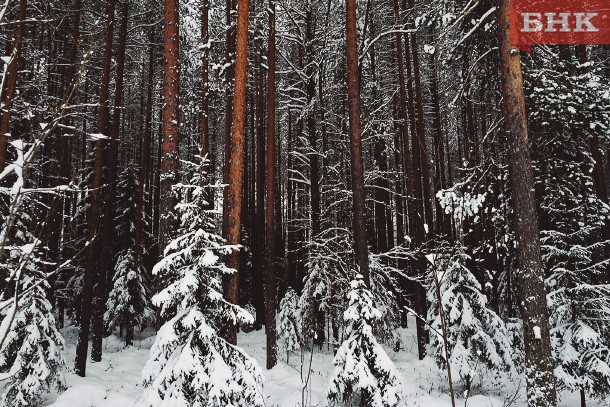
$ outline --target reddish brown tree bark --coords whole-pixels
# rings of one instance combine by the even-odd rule
[[[256,73],[255,82],[255,131],[256,135],[255,162],[255,173],[253,177],[255,188],[255,209],[253,227],[251,234],[252,238],[252,281],[253,295],[252,302],[256,311],[256,318],[255,325],[260,326],[265,320],[265,297],[264,293],[265,287],[264,283],[265,257],[265,183],[265,125],[264,88],[263,47],[262,36],[258,35],[255,45],[255,69]]]
[[[164,93],[161,165],[160,184],[160,196],[159,209],[160,213],[159,234],[160,250],[163,250],[173,237],[175,222],[173,211],[175,204],[175,199],[171,186],[176,182],[179,165],[179,101],[180,79],[179,46],[179,0],[165,0],[164,21]]]
[[[277,288],[275,275],[276,249],[276,235],[274,206],[276,202],[276,181],[275,142],[276,84],[275,80],[276,75],[275,22],[275,0],[269,0],[268,17],[269,35],[268,42],[269,46],[267,58],[268,70],[268,95],[267,102],[268,106],[267,125],[267,166],[266,193],[267,201],[266,224],[266,264],[265,279],[266,317],[267,369],[273,368],[277,363],[276,312],[276,296]]]
[[[201,177],[202,187],[207,183],[207,177],[211,170],[210,143],[209,120],[209,51],[210,47],[209,36],[209,0],[202,0],[202,18],[201,35],[203,47],[202,68],[202,97],[201,106],[202,110],[201,117],[201,135],[200,139],[201,145],[200,155],[203,160],[201,170]],[[206,202],[205,209],[212,209],[214,204],[212,192],[208,187],[205,192]]]
[[[83,289],[80,320],[79,336],[76,349],[75,372],[80,376],[84,377],[86,372],[86,362],[91,321],[91,317],[93,313],[93,288],[95,282],[103,284],[98,275],[98,261],[101,251],[99,222],[102,208],[102,188],[104,184],[104,174],[105,152],[107,141],[99,138],[96,142],[96,150],[91,210],[89,214],[90,224],[89,235],[90,241],[83,281]],[[109,110],[109,90],[113,35],[113,28],[115,9],[115,0],[109,0],[107,6],[107,23],[104,36],[104,54],[102,64],[102,75],[100,81],[100,93],[98,115],[98,133],[108,136]],[[97,301],[99,301],[102,291],[98,289]]]
[[[100,287],[105,280],[110,285],[113,274],[116,249],[116,243],[113,236],[118,158],[119,145],[121,138],[121,113],[123,109],[123,92],[126,45],[128,32],[127,33],[130,1],[123,1],[120,8],[121,16],[119,31],[117,38],[118,42],[116,61],[114,102],[110,146],[106,149],[107,159],[107,175],[104,206],[103,211],[103,228],[100,240],[102,247],[103,258],[98,258],[99,264],[98,295],[101,295],[101,301],[97,302],[94,317],[94,324],[92,348],[92,359],[100,362],[102,353],[102,340],[105,328],[103,316],[106,310],[107,290]],[[126,345],[133,345],[133,325],[128,321],[125,326],[126,336]],[[93,359],[93,354],[98,359]]]
[[[225,145],[224,149],[225,163],[228,163],[228,157],[230,156],[232,123],[233,119],[233,87],[235,76],[235,63],[234,65],[236,35],[234,23],[235,0],[226,0],[226,14],[225,19],[226,27],[226,60],[227,68],[225,72],[225,84],[226,82],[225,95],[226,100],[225,109]],[[223,174],[223,180],[225,184],[228,183],[229,175],[229,167],[225,164]],[[224,210],[223,217],[223,223],[227,222],[226,217],[228,212]],[[225,188],[224,193],[224,200],[227,199],[226,195],[229,190]]]
[[[226,213],[223,226],[224,237],[229,245],[236,245],[240,244],[243,178],[245,155],[246,96],[247,84],[248,17],[249,13],[249,0],[243,0],[239,5],[238,10],[235,55],[235,80],[233,106],[232,124],[229,151],[225,164],[228,169],[228,183],[227,192],[225,196],[224,209]],[[236,271],[228,277],[227,291],[227,301],[237,305],[238,297],[239,251],[235,250],[227,256],[227,266]],[[237,340],[237,325],[229,323],[226,328],[225,337],[229,342],[235,344]]]
[[[361,121],[360,92],[358,68],[358,60],[356,18],[356,0],[346,0],[346,11],[347,79],[350,134],[351,167],[352,183],[353,221],[354,252],[356,260],[357,272],[361,274],[366,285],[370,287],[370,276],[368,258],[368,250],[366,233],[365,210],[364,167],[362,157],[362,143],[361,138],[362,134]]]
[[[526,381],[527,385],[528,407],[548,407],[557,405],[549,329],[549,322],[544,283],[544,272],[541,259],[539,230],[534,193],[534,183],[533,172],[529,149],[520,54],[510,43],[510,9],[509,0],[499,0],[498,21],[503,99],[508,146],[509,173],[511,194],[513,206],[513,223],[515,232],[518,275],[520,282],[524,336]]]

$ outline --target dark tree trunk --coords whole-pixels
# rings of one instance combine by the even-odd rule
[[[102,188],[104,184],[104,175],[105,153],[107,142],[102,139],[96,141],[96,149],[92,201],[89,215],[90,225],[89,236],[90,240],[83,282],[83,289],[79,333],[76,350],[75,371],[79,376],[84,377],[86,372],[86,363],[91,320],[93,312],[93,290],[95,282],[104,285],[105,275],[101,279],[98,273],[105,270],[98,262],[101,251],[101,239],[99,235],[102,231],[100,227],[100,217],[102,213]],[[102,76],[100,82],[100,92],[98,118],[98,130],[100,134],[108,135],[109,127],[109,90],[113,35],[115,7],[115,0],[109,0],[107,7],[107,24],[105,30],[105,46],[102,67]],[[97,302],[104,296],[98,285],[97,296]],[[92,360],[96,360],[92,351]]]
[[[355,255],[357,272],[361,274],[366,285],[370,287],[370,276],[368,258],[368,250],[366,234],[365,209],[364,168],[362,157],[362,143],[361,139],[362,133],[361,123],[360,90],[358,70],[358,61],[356,15],[356,0],[346,0],[346,13],[347,77],[350,135],[351,168],[352,182],[353,222],[354,253]]]
[[[225,164],[229,162],[231,143],[231,136],[233,116],[233,85],[235,77],[235,65],[234,65],[236,38],[234,23],[235,0],[226,0],[226,13],[225,17],[226,29],[226,63],[228,67],[225,72],[225,81],[226,85],[225,94],[226,103],[225,106],[225,139],[224,154]],[[229,178],[229,167],[224,165],[223,178],[223,182],[226,184]],[[223,225],[227,222],[226,218],[228,211],[223,211]],[[226,201],[228,190],[226,187],[223,192],[223,197]],[[227,281],[225,279],[224,285],[226,290]]]
[[[266,315],[267,369],[273,368],[277,363],[276,314],[276,294],[277,288],[275,275],[276,259],[276,242],[275,213],[276,193],[275,130],[275,94],[276,90],[275,73],[276,58],[275,53],[275,0],[269,0],[268,16],[269,30],[267,64],[268,62],[268,89],[267,142],[267,178],[266,193],[267,201],[266,224],[266,259],[265,282]]]
[[[228,169],[228,185],[224,205],[226,214],[223,231],[228,245],[236,245],[240,244],[242,199],[245,145],[246,105],[247,71],[248,29],[249,0],[243,0],[238,9],[235,55],[235,80],[233,104],[233,109],[229,154],[226,158],[225,164]],[[227,258],[227,266],[236,271],[228,277],[226,295],[229,302],[237,305],[238,297],[239,251],[233,251]],[[234,323],[226,326],[225,338],[234,345],[237,341],[237,327]]]
[[[0,172],[4,170],[6,164],[8,141],[7,134],[10,134],[11,111],[16,91],[19,61],[21,55],[23,38],[24,22],[26,18],[27,0],[19,0],[18,12],[19,18],[16,29],[12,49],[12,53],[9,65],[6,72],[6,78],[5,89],[2,89],[2,106],[0,126]]]
[[[142,150],[139,161],[140,163],[138,177],[139,181],[138,190],[136,216],[134,246],[134,264],[137,271],[141,262],[143,237],[144,233],[144,220],[145,212],[144,197],[146,189],[146,183],[149,178],[152,149],[152,121],[153,99],[155,46],[153,45],[154,41],[154,29],[151,29],[150,39],[148,69],[147,84],[147,88],[144,130],[142,145]]]
[[[98,294],[103,300],[97,302],[94,317],[92,352],[92,359],[100,362],[102,351],[102,340],[105,328],[103,316],[106,310],[106,303],[108,292],[107,288],[102,290],[100,285],[104,278],[111,284],[114,268],[114,260],[116,252],[115,242],[113,238],[114,217],[119,143],[121,139],[121,112],[123,108],[123,91],[127,29],[129,14],[129,1],[125,1],[121,6],[121,19],[119,31],[117,53],[116,60],[114,106],[112,125],[112,137],[109,148],[106,152],[108,156],[107,185],[105,193],[106,197],[103,210],[103,229],[100,239],[105,260],[100,261],[100,277],[98,281]],[[133,345],[133,324],[128,321],[125,326],[126,332],[126,346]],[[93,355],[99,355],[99,360],[93,359]]]
[[[528,403],[530,407],[557,406],[549,330],[549,322],[544,283],[544,273],[541,260],[540,241],[534,194],[534,180],[528,142],[520,53],[510,46],[510,11],[509,0],[499,0],[498,17],[502,84],[508,144],[509,173],[511,194],[513,206],[513,223],[515,232],[518,275],[520,282],[524,333],[525,363]]]
[[[440,98],[438,88],[437,63],[434,53],[431,57],[431,79],[430,90],[432,99],[433,117],[434,146],[433,153],[435,167],[434,174],[434,189],[435,195],[441,190],[447,187],[445,176],[445,160],[442,121],[440,105]],[[443,210],[438,199],[435,199],[435,211],[436,215],[435,228],[435,234],[439,235],[448,236],[450,232],[449,226],[450,222]]]
[[[160,193],[159,210],[160,214],[159,231],[159,247],[162,252],[173,237],[175,222],[173,212],[175,204],[175,199],[172,189],[172,185],[177,182],[179,163],[179,92],[180,88],[179,39],[179,7],[178,0],[165,0],[164,19],[164,85],[163,92],[164,96],[162,128],[162,146],[160,184]]]
[[[256,311],[256,318],[255,325],[260,326],[264,323],[265,319],[264,271],[265,267],[265,190],[265,128],[264,124],[265,120],[264,95],[264,78],[262,54],[263,50],[262,37],[257,40],[256,53],[256,71],[255,102],[256,108],[255,125],[256,137],[255,164],[255,191],[256,203],[254,226],[251,233],[252,251],[252,282],[253,290],[252,301]]]
[[[207,187],[207,181],[212,169],[211,165],[210,144],[209,117],[209,54],[210,50],[209,35],[209,0],[202,0],[202,18],[201,35],[203,47],[202,70],[202,96],[201,107],[202,111],[200,124],[201,128],[200,140],[201,144],[200,155],[202,159],[201,170],[201,185],[204,187],[205,199],[204,209],[213,209],[214,205],[214,200],[213,191]]]

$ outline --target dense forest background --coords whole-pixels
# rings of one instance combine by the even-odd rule
[[[448,395],[468,398],[477,371],[490,381],[524,376],[529,406],[556,406],[556,391],[578,394],[583,407],[589,399],[608,400],[610,389],[610,225],[609,221],[610,47],[541,45],[524,51],[512,50],[508,41],[508,0],[342,0],[167,0],[163,1],[6,0],[0,9],[0,48],[2,52],[0,147],[0,289],[0,375],[3,406],[40,405],[49,388],[65,389],[65,370],[85,377],[89,362],[103,360],[103,339],[113,333],[134,347],[134,335],[146,328],[159,331],[143,374],[143,405],[263,406],[261,367],[237,344],[237,332],[265,329],[266,369],[300,351],[331,351],[335,367],[328,390],[329,402],[360,401],[362,406],[391,406],[399,404],[401,379],[385,350],[404,351],[399,331],[415,321],[418,359],[431,357],[447,375]],[[76,354],[64,352],[63,328],[78,326]]]

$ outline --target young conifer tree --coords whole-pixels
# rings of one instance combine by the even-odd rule
[[[132,192],[138,189],[137,173],[128,167],[121,173],[117,187],[117,207],[116,226],[117,240],[127,246],[119,252],[114,268],[113,283],[107,302],[107,309],[104,315],[105,324],[110,329],[120,326],[124,328],[126,345],[129,346],[133,344],[133,337],[134,327],[152,323],[155,319],[155,314],[150,297],[149,280],[144,266],[141,261],[136,267],[134,255],[135,235],[134,236],[137,210],[136,196]],[[145,245],[141,245],[140,252],[145,254],[146,250]]]
[[[6,167],[1,178],[14,171],[15,179],[12,188],[7,189],[9,207],[2,209],[2,228],[0,232],[0,274],[6,276],[7,285],[0,298],[2,302],[7,300],[12,303],[0,325],[0,379],[5,385],[0,401],[2,407],[41,405],[42,396],[53,388],[59,391],[65,390],[65,380],[63,374],[65,363],[62,353],[64,346],[64,340],[57,328],[51,305],[46,295],[50,288],[46,273],[42,270],[45,265],[40,241],[30,232],[33,221],[32,214],[37,212],[39,203],[30,195],[24,194],[22,190],[27,182],[25,171],[27,167],[26,159],[33,154],[34,146],[25,151],[28,146],[19,139],[10,143],[16,150],[17,159]]]
[[[475,375],[482,374],[483,367],[490,378],[499,379],[516,372],[512,356],[512,352],[507,329],[501,318],[491,309],[479,283],[474,275],[466,266],[468,257],[463,246],[459,246],[448,252],[434,257],[432,272],[437,273],[439,286],[431,285],[428,294],[430,306],[428,317],[431,326],[436,331],[431,336],[431,345],[438,367],[445,368],[447,363],[444,340],[440,334],[443,329],[440,312],[444,312],[445,320],[446,338],[448,346],[452,375],[462,380],[468,391]],[[439,296],[442,309],[439,310]]]
[[[205,188],[200,185],[200,172],[196,171],[191,183],[174,185],[174,191],[178,196],[177,214],[180,221],[177,236],[165,249],[163,259],[153,268],[153,273],[166,287],[153,297],[153,303],[161,308],[161,316],[167,320],[159,331],[143,373],[143,383],[147,387],[140,402],[142,406],[204,405],[223,406],[264,406],[261,370],[256,361],[239,348],[231,344],[218,334],[225,323],[252,323],[252,317],[240,307],[225,300],[222,295],[222,277],[233,272],[220,260],[224,255],[238,248],[226,245],[224,240],[215,233],[214,212],[207,209]]]
[[[300,349],[299,326],[299,316],[298,297],[293,289],[289,289],[280,303],[280,310],[278,315],[279,323],[278,330],[280,337],[279,339],[286,349],[287,363],[289,363],[289,357],[290,353],[299,349]]]
[[[343,316],[347,324],[346,335],[334,358],[335,369],[331,377],[330,384],[327,394],[330,403],[346,402],[358,395],[362,406],[381,407],[397,406],[400,400],[400,389],[402,385],[402,380],[393,363],[388,356],[373,334],[373,324],[383,318],[382,313],[375,306],[373,302],[373,296],[364,283],[362,276],[358,274],[351,284],[351,289],[348,295],[349,305]]]

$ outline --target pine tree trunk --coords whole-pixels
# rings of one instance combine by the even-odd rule
[[[202,22],[201,31],[202,43],[204,47],[203,51],[202,66],[202,97],[201,106],[202,110],[201,119],[201,138],[200,136],[201,148],[200,155],[203,160],[201,170],[201,182],[204,189],[206,203],[204,209],[214,209],[214,200],[213,191],[206,186],[209,175],[212,169],[211,165],[210,144],[209,117],[209,54],[211,45],[209,41],[209,0],[202,0]]]
[[[313,43],[314,39],[313,14],[311,5],[307,2],[305,13],[305,58],[306,70],[305,74],[307,82],[306,84],[307,106],[309,106],[309,111],[307,115],[307,128],[309,147],[310,149],[308,153],[310,174],[310,199],[311,221],[311,240],[316,239],[321,230],[321,203],[320,180],[320,161],[318,151],[318,143],[315,122],[316,113],[315,104],[315,92],[316,88],[315,83],[313,53],[314,55]],[[315,319],[315,330],[314,341],[316,345],[322,346],[326,339],[325,330],[325,313],[320,308],[319,299],[314,299],[316,312]]]
[[[268,89],[267,142],[267,178],[266,193],[267,201],[266,224],[266,262],[265,279],[266,317],[267,369],[273,368],[277,363],[276,312],[276,295],[277,289],[275,273],[276,263],[276,241],[275,212],[276,194],[275,141],[275,120],[276,106],[275,95],[276,91],[275,74],[276,63],[275,46],[275,0],[269,0],[268,16],[269,32],[268,44],[269,44],[267,60],[268,68]],[[276,215],[281,217],[281,212]]]
[[[175,218],[173,212],[176,200],[171,186],[177,182],[179,163],[179,111],[180,71],[179,56],[179,0],[165,0],[164,19],[164,86],[163,90],[164,98],[163,110],[162,149],[161,162],[159,210],[160,214],[159,231],[159,247],[162,252],[173,237],[175,225]]]
[[[83,281],[83,289],[79,333],[76,350],[75,373],[84,378],[86,371],[86,364],[89,336],[94,305],[93,300],[93,290],[95,282],[104,285],[104,281],[97,275],[103,268],[98,269],[98,262],[101,251],[99,220],[102,212],[102,188],[104,184],[104,172],[106,140],[102,139],[96,141],[96,149],[92,201],[89,215],[90,225],[89,235],[90,241]],[[105,36],[104,55],[102,65],[102,75],[100,81],[100,103],[98,113],[98,133],[108,135],[109,125],[109,91],[115,6],[115,0],[109,0],[107,6],[107,24],[105,30]],[[102,292],[98,285],[96,300],[99,303]],[[94,361],[93,351],[91,356]]]
[[[226,31],[226,60],[227,68],[225,72],[225,97],[226,101],[225,108],[225,137],[224,156],[225,162],[223,174],[223,181],[226,185],[229,180],[229,165],[228,167],[231,145],[231,136],[233,117],[233,91],[232,87],[235,79],[235,64],[234,64],[236,40],[235,35],[234,20],[235,0],[226,0],[226,13],[225,17]],[[228,210],[223,212],[223,224],[227,223]],[[228,190],[226,187],[223,192],[223,198],[226,202]],[[223,284],[227,290],[228,281],[226,278]]]
[[[384,153],[385,147],[385,143],[381,135],[385,133],[384,128],[376,126],[374,132],[377,136],[374,143],[373,152],[375,164],[380,174],[375,178],[374,209],[374,226],[373,231],[370,235],[373,252],[382,253],[388,251],[388,234],[386,216],[386,197],[389,187],[385,173],[387,166]],[[372,99],[374,103],[378,103],[378,92],[379,84],[377,76],[377,70],[375,46],[370,47],[370,62],[371,76],[373,84],[372,93]],[[374,32],[370,32],[372,36],[375,37]]]
[[[287,147],[288,152],[287,157],[287,169],[288,173],[286,189],[287,208],[286,225],[286,250],[287,274],[288,286],[296,290],[299,295],[301,292],[301,283],[298,278],[295,249],[296,251],[296,232],[293,220],[295,218],[296,202],[294,187],[294,182],[291,180],[290,173],[294,166],[294,162],[293,155],[289,153],[294,150],[294,145],[292,111],[288,107],[288,124]]]
[[[60,246],[62,231],[64,227],[64,219],[68,218],[69,200],[62,194],[58,193],[52,197],[49,207],[49,219],[48,223],[49,231],[46,237],[46,243],[49,249],[49,256],[55,265],[59,264],[62,259],[62,250]],[[80,34],[81,0],[75,0],[73,6],[74,14],[70,22],[72,28],[69,34],[70,40],[67,55],[65,74],[63,79],[65,92],[62,101],[67,104],[72,101],[75,93],[76,79],[76,69],[78,46],[78,42]],[[52,163],[51,168],[50,187],[56,187],[63,185],[68,185],[70,180],[72,165],[71,159],[72,155],[72,137],[62,131],[51,141],[55,151],[53,152],[55,159]],[[61,296],[56,299],[60,317],[59,325],[63,327],[63,301]],[[62,124],[68,128],[72,126],[73,121],[71,116],[62,120]],[[55,278],[51,278],[50,285],[54,286]],[[54,290],[50,290],[52,295]]]
[[[138,177],[139,182],[138,189],[134,243],[134,265],[137,271],[141,262],[143,237],[144,231],[144,221],[145,211],[144,198],[147,181],[149,178],[152,149],[152,121],[153,99],[154,73],[154,57],[155,53],[153,28],[151,29],[150,39],[148,69],[146,97],[145,120],[142,145],[142,150],[139,161],[140,163]]]
[[[398,66],[399,89],[400,103],[400,116],[402,120],[400,127],[402,134],[402,142],[404,162],[404,176],[405,190],[407,198],[407,232],[411,234],[415,223],[415,210],[412,203],[413,191],[413,183],[411,153],[409,142],[409,133],[408,120],[413,121],[413,114],[407,108],[407,93],[404,66],[404,60],[402,42],[400,33],[396,33],[396,46]],[[394,14],[397,25],[400,21],[400,8],[398,0],[394,0]],[[404,236],[402,236],[400,241],[404,241]],[[409,61],[407,57],[407,65]],[[411,126],[413,130],[415,126]]]
[[[508,145],[509,173],[513,212],[513,222],[516,239],[516,251],[521,293],[524,337],[528,407],[540,407],[557,406],[549,330],[549,322],[544,283],[544,272],[542,267],[538,224],[534,194],[534,185],[532,165],[529,150],[520,56],[519,51],[511,47],[509,35],[510,31],[510,11],[509,0],[499,0],[498,19],[503,98]]]
[[[445,176],[445,160],[442,121],[438,87],[437,64],[435,53],[431,57],[431,79],[430,90],[432,99],[433,111],[432,115],[433,119],[434,144],[433,157],[435,166],[434,187],[435,196],[441,190],[447,187]],[[448,236],[450,232],[449,227],[449,222],[445,213],[438,199],[435,199],[435,211],[436,215],[435,230],[435,234],[443,236]]]
[[[6,72],[6,78],[5,89],[2,89],[2,106],[0,126],[0,172],[4,170],[6,164],[7,156],[8,139],[7,135],[10,134],[11,111],[17,87],[17,80],[19,61],[21,55],[23,38],[24,23],[26,16],[27,0],[19,0],[18,12],[19,18],[17,25],[13,45],[13,50],[8,68]]]
[[[123,102],[123,92],[125,57],[127,34],[127,26],[129,14],[129,0],[121,4],[121,20],[118,38],[118,43],[116,59],[114,103],[112,127],[111,134],[112,138],[106,151],[107,157],[107,179],[104,193],[105,199],[103,203],[102,232],[100,238],[102,259],[98,257],[99,264],[98,268],[99,272],[98,285],[98,299],[93,317],[92,360],[97,362],[101,361],[102,353],[102,341],[105,331],[103,316],[106,310],[106,305],[109,289],[112,284],[112,279],[114,268],[113,260],[116,254],[116,243],[113,238],[114,218],[114,210],[116,194],[118,147],[120,142],[121,114]]]
[[[361,139],[362,133],[361,123],[360,90],[358,68],[358,61],[356,15],[356,0],[346,0],[346,11],[347,79],[350,133],[351,170],[352,180],[353,222],[354,253],[356,260],[357,272],[361,274],[366,285],[370,287],[370,278],[367,241],[366,234],[365,211],[364,168],[362,157],[362,143]]]
[[[265,117],[264,98],[264,79],[262,54],[263,50],[262,36],[256,42],[256,108],[255,126],[256,132],[256,158],[255,162],[256,166],[255,180],[256,190],[255,194],[256,200],[255,218],[254,227],[251,234],[252,239],[253,259],[252,275],[253,295],[252,301],[256,311],[256,317],[255,326],[261,326],[265,320],[265,309],[264,278],[265,260],[264,256],[266,252],[265,245],[265,133],[264,119]]]
[[[247,84],[248,17],[249,0],[243,0],[238,8],[235,56],[235,79],[232,122],[229,153],[225,164],[228,168],[228,186],[223,207],[226,213],[223,231],[228,245],[236,245],[240,244],[243,178],[245,155],[246,96]],[[239,251],[235,250],[227,256],[227,266],[235,270],[228,279],[227,290],[227,299],[230,303],[237,304],[238,298]],[[237,325],[229,324],[226,328],[225,337],[229,342],[235,344],[237,340]]]

